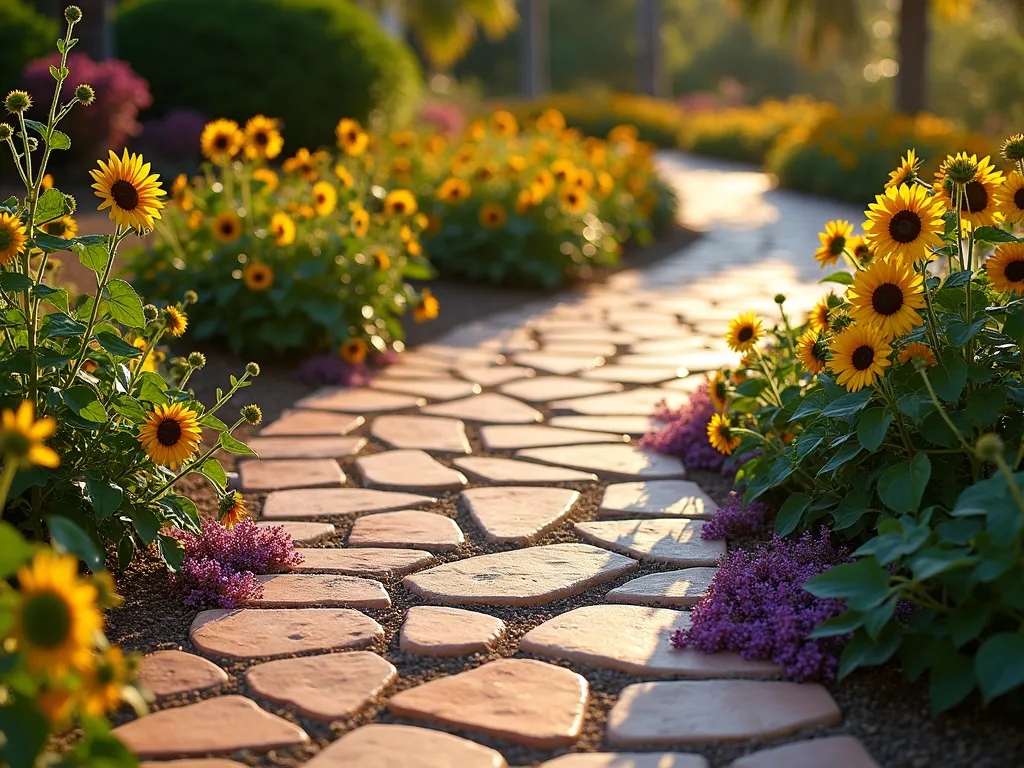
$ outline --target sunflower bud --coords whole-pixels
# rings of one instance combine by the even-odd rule
[[[194,351],[188,355],[186,359],[189,366],[195,369],[201,369],[206,365],[207,361],[205,356],[202,352]]]
[[[954,183],[962,185],[974,180],[978,171],[978,165],[976,156],[969,156],[965,153],[960,153],[954,157],[948,157],[942,165],[942,169],[947,177]]]
[[[198,294],[193,290],[188,290],[184,293],[183,300],[183,304],[186,306],[196,304],[198,300]]]
[[[64,194],[64,199],[65,205],[68,210],[66,211],[69,215],[74,213],[77,208],[77,202],[73,195],[68,194]]]
[[[775,303],[781,306],[786,301],[786,297],[783,293],[779,293],[774,296]]]
[[[1002,157],[1009,163],[1016,163],[1024,161],[1024,134],[1018,133],[1009,137],[1003,144],[1001,150]]]
[[[13,90],[6,96],[4,104],[7,111],[12,114],[19,114],[28,110],[32,104],[31,98],[27,92],[19,90]]]
[[[5,123],[0,123],[0,141],[6,141],[10,140],[13,135],[13,128],[9,124]]]
[[[1002,455],[1004,446],[1003,442],[999,435],[995,433],[988,433],[979,437],[975,445],[975,451],[978,457],[982,460],[994,463],[999,460]]]
[[[77,86],[75,90],[75,96],[80,103],[85,106],[90,106],[95,100],[95,90],[88,84],[83,83]]]
[[[242,416],[248,424],[255,426],[261,423],[263,418],[262,412],[259,406],[255,404],[248,404],[250,405],[243,406],[240,412]]]
[[[831,330],[837,333],[852,325],[853,320],[848,313],[840,311],[835,313],[829,319]]]
[[[156,321],[160,314],[158,308],[154,305],[148,304],[143,307],[144,316],[145,322],[150,323]]]
[[[64,16],[67,22],[71,24],[74,24],[80,21],[82,17],[82,10],[77,6],[72,5],[65,7]]]
[[[28,148],[30,152],[38,149],[39,144],[38,140],[34,137],[28,137]]]
[[[260,367],[256,362],[251,362],[246,365],[245,371],[248,375],[254,377],[258,376],[260,373]]]

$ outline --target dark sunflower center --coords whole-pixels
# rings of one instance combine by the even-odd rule
[[[895,214],[890,221],[889,228],[889,232],[892,239],[896,242],[906,244],[914,241],[920,234],[922,230],[922,223],[918,214],[912,211],[903,210]]]
[[[851,357],[852,364],[856,370],[861,371],[868,370],[874,361],[875,351],[871,345],[862,345],[855,350]]]
[[[120,179],[111,186],[110,193],[115,203],[122,209],[128,211],[134,210],[139,205],[139,196],[138,191],[132,183],[124,179]]]
[[[265,132],[261,131],[255,134],[255,143],[259,145],[264,146],[269,143],[269,135]]]
[[[842,254],[846,246],[846,238],[842,236],[838,236],[833,238],[830,244],[830,251],[831,255],[836,256]]]
[[[983,184],[977,181],[970,181],[965,186],[965,195],[961,202],[961,211],[978,212],[985,210],[988,204],[988,194]]]
[[[13,241],[13,237],[11,231],[5,227],[0,227],[0,251],[5,250],[10,246]]]
[[[223,135],[219,135],[215,137],[213,143],[214,147],[218,150],[223,151],[227,150],[229,144],[227,136]]]
[[[71,615],[68,605],[59,594],[44,592],[29,598],[24,605],[23,614],[23,630],[27,639],[32,645],[45,648],[56,648],[67,640],[71,626]]]
[[[163,445],[168,447],[176,445],[180,441],[182,434],[182,429],[180,423],[174,419],[165,419],[158,425],[156,435],[159,442]]]
[[[819,316],[818,321],[820,326],[827,330],[829,327],[829,320],[830,310],[826,307],[822,307],[819,311]]]
[[[1024,187],[1020,187],[1014,194],[1013,200],[1016,207],[1020,210],[1024,210]]]
[[[1008,263],[1004,269],[1004,275],[1008,281],[1015,283],[1024,281],[1024,260],[1016,260]]]
[[[229,221],[225,221],[221,223],[221,231],[224,235],[228,235],[232,234],[234,230],[234,226],[233,222]]]
[[[872,307],[876,313],[887,316],[892,315],[899,311],[903,305],[904,301],[904,297],[902,289],[897,285],[890,283],[884,283],[876,288],[872,294]]]
[[[394,210],[399,213],[403,213],[406,208],[405,203],[401,201],[396,201],[394,204]]]
[[[46,230],[48,234],[55,236],[63,236],[67,230],[67,226],[64,222],[57,220],[59,221],[53,221],[46,225]]]
[[[350,130],[347,135],[348,142],[353,144],[357,141],[358,137],[358,133],[354,130]]]
[[[739,330],[737,334],[737,338],[739,342],[747,342],[752,338],[754,334],[754,330],[752,326],[745,326]]]
[[[322,205],[324,204],[326,200],[326,196],[322,193],[318,193],[316,197],[316,201],[318,205]]]

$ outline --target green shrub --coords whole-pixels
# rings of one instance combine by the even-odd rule
[[[28,62],[49,52],[58,34],[57,26],[55,22],[42,16],[23,0],[0,0],[0,94],[5,94],[14,87],[22,85],[20,80],[22,71]]]
[[[280,118],[293,145],[314,148],[330,142],[338,113],[364,121],[401,122],[409,117],[418,92],[420,75],[417,64],[407,47],[387,35],[370,15],[341,0],[146,0],[121,12],[117,21],[119,54],[149,81],[155,104],[164,110],[174,107],[193,108],[209,116],[222,116],[239,121],[260,113]],[[145,37],[141,30],[159,27],[160,36]]]

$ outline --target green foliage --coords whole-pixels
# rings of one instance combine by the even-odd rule
[[[117,20],[118,53],[148,82],[155,102],[163,108],[190,107],[208,115],[222,115],[240,121],[258,112],[280,118],[295,146],[317,147],[331,142],[335,115],[342,113],[358,119],[400,123],[409,118],[419,92],[421,74],[409,49],[380,29],[375,19],[349,2],[329,0],[145,0],[121,11]],[[160,35],[145,35],[147,29],[160,29]]]
[[[23,0],[0,0],[0,94],[4,95],[16,87],[22,86],[21,75],[27,63],[49,52],[58,34],[57,24],[34,10],[31,4]]]

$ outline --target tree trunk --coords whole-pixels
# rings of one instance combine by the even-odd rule
[[[899,15],[898,47],[899,51],[899,69],[896,80],[896,108],[900,113],[913,114],[926,110],[926,72],[928,41],[928,14],[929,0],[902,0]]]
[[[666,98],[670,95],[664,69],[660,33],[663,0],[636,0],[636,14],[638,49],[638,90],[651,96]]]
[[[523,0],[521,18],[522,23],[521,32],[520,66],[521,92],[526,98],[536,98],[547,93],[549,86],[549,56],[548,52],[549,36],[549,23],[548,0]]]

